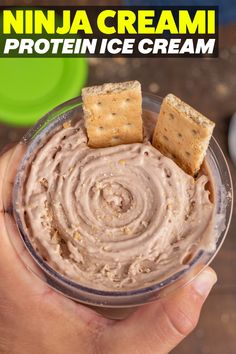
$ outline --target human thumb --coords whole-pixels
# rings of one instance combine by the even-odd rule
[[[165,354],[170,351],[194,329],[198,321],[202,306],[208,295],[212,287],[217,281],[216,273],[209,267],[204,270],[189,284],[181,288],[171,295],[158,300],[154,303],[143,306],[139,309],[126,320],[118,322],[110,328],[110,333],[108,333],[108,340],[106,341],[107,352],[115,354],[121,353],[150,354]],[[109,338],[113,337],[112,344]]]

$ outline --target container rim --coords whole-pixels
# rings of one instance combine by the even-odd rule
[[[198,263],[204,253],[206,256],[206,261],[204,264],[204,268],[212,261],[219,250],[227,234],[232,216],[233,208],[233,186],[232,179],[227,161],[218,143],[213,136],[212,139],[224,164],[223,167],[228,179],[228,184],[227,188],[231,191],[231,196],[228,206],[229,210],[226,222],[226,226],[219,238],[221,240],[213,252],[208,252],[200,250],[191,261],[188,266],[163,280],[145,287],[126,291],[106,290],[101,290],[82,285],[64,276],[51,267],[36,251],[32,245],[24,229],[24,227],[16,207],[21,177],[21,172],[34,144],[34,147],[40,140],[41,134],[43,135],[47,130],[49,122],[50,128],[54,127],[60,123],[69,119],[64,113],[69,112],[82,105],[82,100],[81,95],[68,101],[63,103],[52,110],[42,117],[25,135],[22,140],[23,143],[28,145],[27,149],[21,162],[18,170],[13,189],[13,214],[19,229],[22,240],[30,255],[43,271],[49,276],[62,284],[65,284],[73,290],[80,290],[85,294],[100,295],[106,298],[114,298],[121,297],[125,298],[131,296],[136,297],[161,290],[166,287],[182,279],[185,274],[189,272],[192,267]],[[155,104],[161,104],[162,98],[153,94],[142,92],[143,100],[150,100]],[[39,130],[39,133],[34,140],[35,135]],[[42,280],[46,281],[42,277],[37,274]],[[107,302],[105,306],[110,307]],[[112,305],[111,307],[121,307]],[[90,300],[87,302],[93,304]],[[34,274],[36,272],[31,269]]]

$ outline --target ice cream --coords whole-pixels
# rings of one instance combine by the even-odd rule
[[[82,119],[73,126],[65,123],[41,141],[40,146],[31,159],[25,179],[18,211],[32,243],[41,256],[56,270],[65,276],[85,286],[103,290],[126,290],[145,287],[167,277],[182,268],[187,266],[198,250],[202,249],[211,251],[215,248],[214,219],[214,205],[209,199],[209,191],[205,188],[209,177],[203,174],[196,180],[184,172],[171,159],[164,156],[146,139],[144,143],[137,143],[105,148],[92,149],[87,146],[87,138]]]

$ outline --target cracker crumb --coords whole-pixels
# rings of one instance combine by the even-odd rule
[[[44,188],[48,189],[48,180],[45,178],[41,178],[43,179],[39,180],[39,182]]]
[[[54,230],[52,234],[51,240],[56,243],[60,242],[60,238],[58,230]]]
[[[48,201],[46,200],[44,200],[44,205],[46,212],[48,209]]]
[[[100,230],[98,228],[93,225],[92,224],[92,228],[91,226],[93,232],[98,232]]]
[[[123,230],[126,235],[131,235],[132,233],[132,229],[131,231],[130,227],[124,227],[124,229]]]
[[[151,269],[147,267],[145,267],[141,269],[141,273],[150,273],[151,271]]]
[[[73,237],[74,239],[79,241],[80,239],[81,241],[81,235],[77,230],[75,233],[74,231]]]
[[[104,251],[108,251],[109,253],[110,249],[109,246],[103,246],[102,249]]]
[[[122,159],[120,161],[119,159],[119,164],[124,165],[126,165],[126,160]]]
[[[143,220],[142,222],[141,220],[141,225],[145,228],[147,228],[148,224],[147,222]]]
[[[71,121],[70,120],[63,123],[63,128],[66,129],[70,128],[71,126]]]

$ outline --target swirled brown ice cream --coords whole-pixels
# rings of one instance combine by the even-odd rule
[[[209,193],[205,186],[209,178],[203,174],[196,180],[184,172],[170,159],[164,156],[151,145],[149,141],[106,148],[93,149],[88,147],[85,129],[82,120],[74,126],[57,128],[45,141],[43,145],[34,155],[24,183],[23,197],[19,210],[32,243],[42,257],[55,269],[69,278],[83,285],[99,289],[112,290],[124,290],[144,287],[153,283],[185,266],[191,255],[201,248],[211,250],[216,246],[213,233],[214,206],[209,199]]]

